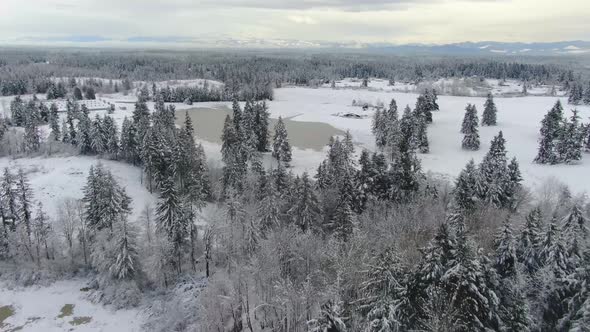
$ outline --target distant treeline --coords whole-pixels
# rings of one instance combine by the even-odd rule
[[[518,58],[522,62],[508,61],[498,58],[477,58],[407,57],[366,54],[334,54],[320,53],[311,55],[301,52],[282,53],[267,51],[248,52],[244,51],[185,51],[181,52],[165,51],[87,50],[62,50],[2,49],[0,53],[0,95],[15,95],[29,93],[46,93],[52,85],[51,77],[99,77],[116,80],[145,81],[155,81],[198,78],[219,80],[225,83],[225,90],[220,98],[230,95],[245,99],[262,99],[272,97],[268,92],[284,83],[289,84],[312,86],[347,77],[377,77],[408,81],[419,81],[444,77],[466,77],[477,76],[491,78],[560,83],[579,79],[568,66],[541,62],[541,60]]]

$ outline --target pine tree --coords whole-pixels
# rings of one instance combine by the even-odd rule
[[[507,207],[509,202],[506,193],[507,187],[510,183],[509,175],[506,157],[505,140],[501,131],[494,137],[491,143],[490,149],[484,158],[479,168],[479,172],[480,176],[478,186],[478,196],[484,201],[497,207]]]
[[[546,115],[542,121],[542,125],[540,132],[541,137],[539,143],[538,153],[534,161],[543,164],[547,163],[554,164],[558,162],[559,160],[556,149],[557,140],[561,135],[561,124],[563,121],[563,116],[562,114],[563,108],[560,101],[558,100],[550,111]]]
[[[274,129],[275,133],[273,143],[273,156],[279,161],[289,163],[292,159],[291,148],[288,137],[287,131],[283,121],[281,117],[279,117]]]
[[[377,109],[373,115],[372,126],[372,131],[375,137],[377,147],[382,149],[387,144],[386,129],[385,130],[386,123],[384,113],[382,113],[380,109]]]
[[[527,272],[532,275],[536,272],[541,265],[539,259],[539,252],[542,240],[541,213],[540,208],[535,208],[526,216],[525,223],[521,231],[517,248],[517,256],[519,260],[524,266]]]
[[[53,102],[50,107],[49,120],[50,127],[53,139],[56,141],[60,141],[61,135],[60,136],[60,131],[59,118],[57,105]]]
[[[427,124],[424,116],[423,115],[416,119],[416,136],[418,143],[417,147],[421,153],[428,153],[429,151],[429,144],[427,134]]]
[[[156,212],[157,212],[157,230],[168,237],[169,241],[174,245],[175,252],[177,256],[176,267],[179,274],[181,271],[181,247],[184,242],[189,230],[188,220],[183,215],[183,207],[173,180],[172,178],[168,178],[163,181],[161,188],[160,196]]]
[[[232,106],[233,114],[233,120],[234,128],[236,132],[239,136],[241,133],[242,113],[242,112],[241,108],[237,99],[234,99],[233,102]]]
[[[476,128],[479,121],[479,119],[477,115],[477,110],[475,106],[476,105],[468,104],[466,108],[466,111],[463,120],[461,129],[461,133],[466,134],[468,133],[469,128],[473,127],[474,125]]]
[[[18,194],[16,188],[16,180],[13,175],[7,167],[4,170],[1,189],[2,191],[1,195],[2,201],[2,205],[4,209],[4,221],[5,225],[11,223],[10,227],[14,230],[19,220],[19,217],[17,201]]]
[[[473,158],[470,161],[461,172],[455,184],[455,187],[453,191],[454,201],[461,210],[468,212],[472,212],[475,208],[478,199],[476,190],[477,182],[477,170]]]
[[[318,198],[315,192],[311,181],[307,172],[304,172],[301,178],[300,184],[295,189],[295,193],[296,203],[288,210],[288,214],[292,217],[295,224],[300,227],[302,231],[309,231],[314,229],[317,227],[316,222],[320,215],[320,211]]]
[[[24,225],[27,236],[27,239],[30,243],[31,239],[33,218],[32,207],[33,193],[28,180],[22,169],[19,169],[17,177],[16,188],[16,194],[17,196],[16,203],[18,207],[18,219],[20,223]]]
[[[134,226],[128,222],[126,217],[123,217],[116,225],[113,253],[114,258],[109,267],[109,271],[113,278],[120,279],[130,279],[136,276],[140,272],[139,263],[139,252],[137,240],[137,232]]]
[[[488,93],[487,98],[487,99],[484,105],[484,109],[482,117],[482,121],[481,125],[484,126],[495,126],[497,123],[497,109],[493,99],[492,93]]]
[[[463,122],[462,131],[465,135],[462,142],[462,148],[466,150],[479,150],[480,144],[478,129],[478,122],[477,111],[474,105],[468,105],[467,107],[465,116]]]
[[[25,153],[31,153],[39,151],[41,140],[40,135],[38,127],[38,118],[33,114],[28,114],[25,118],[25,122],[24,127],[25,125],[24,142],[24,149]]]
[[[516,254],[515,243],[511,223],[507,220],[504,224],[500,233],[496,236],[495,243],[496,256],[495,267],[501,278],[505,278],[514,277],[517,272],[516,267],[517,259]]]
[[[519,166],[518,161],[514,157],[508,165],[508,182],[504,185],[505,202],[505,206],[512,209],[516,209],[516,203],[517,195],[521,187],[522,177]]]
[[[574,270],[582,257],[582,252],[583,248],[581,248],[587,241],[590,237],[590,230],[588,226],[588,220],[584,215],[579,206],[575,204],[568,215],[562,220],[562,229],[565,239],[565,243],[569,258],[570,270]]]
[[[10,104],[11,118],[12,122],[17,126],[21,126],[24,122],[25,116],[25,106],[20,96],[16,96],[11,102]]]
[[[361,284],[362,302],[361,308],[363,312],[366,312],[367,320],[365,331],[375,331],[390,332],[402,330],[403,323],[401,322],[406,319],[401,311],[405,284],[405,280],[407,269],[401,262],[400,258],[396,254],[394,248],[388,248],[372,257],[366,268],[366,280]]]
[[[443,289],[447,290],[450,301],[450,305],[457,310],[456,319],[455,323],[458,331],[477,331],[493,328],[493,323],[497,318],[499,301],[494,289],[489,288],[489,284],[484,277],[484,269],[470,241],[460,234],[458,237],[457,246],[455,257],[450,263],[449,269],[447,269],[441,278],[443,285]]]
[[[74,100],[76,100],[76,101],[84,99],[82,95],[82,92],[79,87],[75,87],[74,90],[73,94],[74,96]]]
[[[581,160],[582,156],[583,139],[584,139],[583,131],[579,123],[578,110],[574,110],[569,122],[565,121],[563,128],[560,132],[559,139],[557,146],[557,153],[560,160],[566,163],[570,163],[573,161],[577,161]]]
[[[262,152],[267,152],[269,145],[269,133],[268,128],[270,115],[265,101],[254,105],[255,115],[255,126],[254,130],[257,137],[257,151]]]

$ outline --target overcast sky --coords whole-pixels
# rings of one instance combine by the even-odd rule
[[[290,39],[340,42],[344,41],[402,43],[443,43],[469,41],[512,41],[535,42],[582,39],[590,41],[590,0],[339,0],[109,0],[0,0],[0,42],[73,39],[79,41],[107,39],[123,40],[133,37],[156,37],[164,39],[199,38],[217,39],[234,38]]]

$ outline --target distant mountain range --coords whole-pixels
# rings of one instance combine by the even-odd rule
[[[590,53],[590,41],[571,41],[528,43],[514,42],[467,42],[447,44],[399,44],[377,43],[359,43],[313,42],[295,40],[225,39],[215,41],[214,45],[218,47],[232,47],[245,48],[249,47],[264,48],[331,48],[365,50],[374,52],[398,54],[477,55],[495,54],[500,55],[569,55]]]
[[[314,49],[346,49],[363,50],[376,53],[399,54],[467,55],[539,55],[551,56],[562,55],[590,54],[590,41],[570,41],[526,43],[520,42],[497,42],[491,41],[452,43],[448,44],[402,44],[380,43],[338,42],[309,41],[286,39],[260,39],[252,38],[240,39],[227,37],[217,38],[198,38],[182,36],[136,36],[122,39],[99,36],[74,36],[69,36],[45,38],[41,37],[27,37],[9,41],[0,41],[0,44],[29,44],[91,46],[144,47],[156,47],[161,46],[179,48],[225,48]]]

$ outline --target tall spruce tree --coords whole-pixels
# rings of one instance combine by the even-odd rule
[[[273,155],[278,161],[287,163],[292,160],[291,147],[289,142],[288,135],[285,125],[281,117],[279,117],[274,129],[273,151]]]
[[[482,120],[481,125],[484,126],[495,126],[497,123],[497,109],[493,99],[492,93],[488,93],[486,101],[484,104],[484,110],[482,116]]]
[[[473,105],[468,105],[466,111],[462,127],[462,131],[465,135],[462,142],[462,148],[466,150],[479,150],[480,144],[480,140],[478,130],[478,120],[476,107]]]
[[[563,108],[559,99],[557,101],[550,111],[547,113],[542,121],[542,125],[540,132],[541,137],[539,143],[538,153],[534,160],[537,163],[545,164],[546,163],[554,164],[558,162],[559,158],[556,149],[557,140],[561,134],[561,125],[563,121]]]

